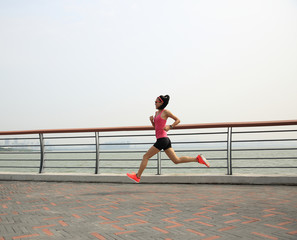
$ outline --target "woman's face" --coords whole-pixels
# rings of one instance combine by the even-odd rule
[[[163,104],[158,97],[155,101],[155,106],[157,110],[162,104]]]

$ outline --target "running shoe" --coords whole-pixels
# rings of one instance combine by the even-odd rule
[[[127,176],[136,183],[139,183],[140,181],[140,177],[139,179],[133,171],[130,175],[130,173],[127,173]]]
[[[206,159],[201,153],[200,155],[198,155],[196,159],[198,160],[198,163],[206,165],[209,169],[210,165],[208,161]]]

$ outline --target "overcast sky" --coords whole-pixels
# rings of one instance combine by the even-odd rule
[[[135,126],[150,125],[149,116],[155,113],[154,100],[160,94],[170,94],[171,100],[167,108],[181,119],[181,124],[297,119],[297,0],[115,0],[0,0],[0,114],[0,131],[63,128]]]

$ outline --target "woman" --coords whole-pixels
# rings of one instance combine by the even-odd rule
[[[141,176],[147,165],[149,159],[163,149],[168,157],[176,164],[182,163],[193,162],[197,162],[205,165],[208,167],[210,166],[208,162],[203,155],[199,155],[195,158],[186,156],[180,157],[177,156],[174,150],[171,146],[171,142],[166,133],[171,129],[175,128],[180,122],[180,120],[168,110],[165,109],[165,108],[169,102],[170,97],[167,95],[164,96],[162,95],[156,99],[155,104],[157,111],[154,117],[150,115],[150,120],[155,130],[157,140],[155,144],[146,152],[140,165],[139,169],[137,173],[126,173],[129,178],[139,184]],[[175,122],[171,125],[166,125],[167,119],[172,118]]]

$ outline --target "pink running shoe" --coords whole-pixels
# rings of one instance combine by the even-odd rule
[[[138,178],[136,174],[133,172],[130,174],[131,173],[127,173],[127,176],[136,183],[139,183],[140,182],[140,178]]]
[[[201,153],[200,155],[198,155],[196,159],[198,160],[198,163],[206,165],[209,169],[210,165],[208,161],[206,159]]]

